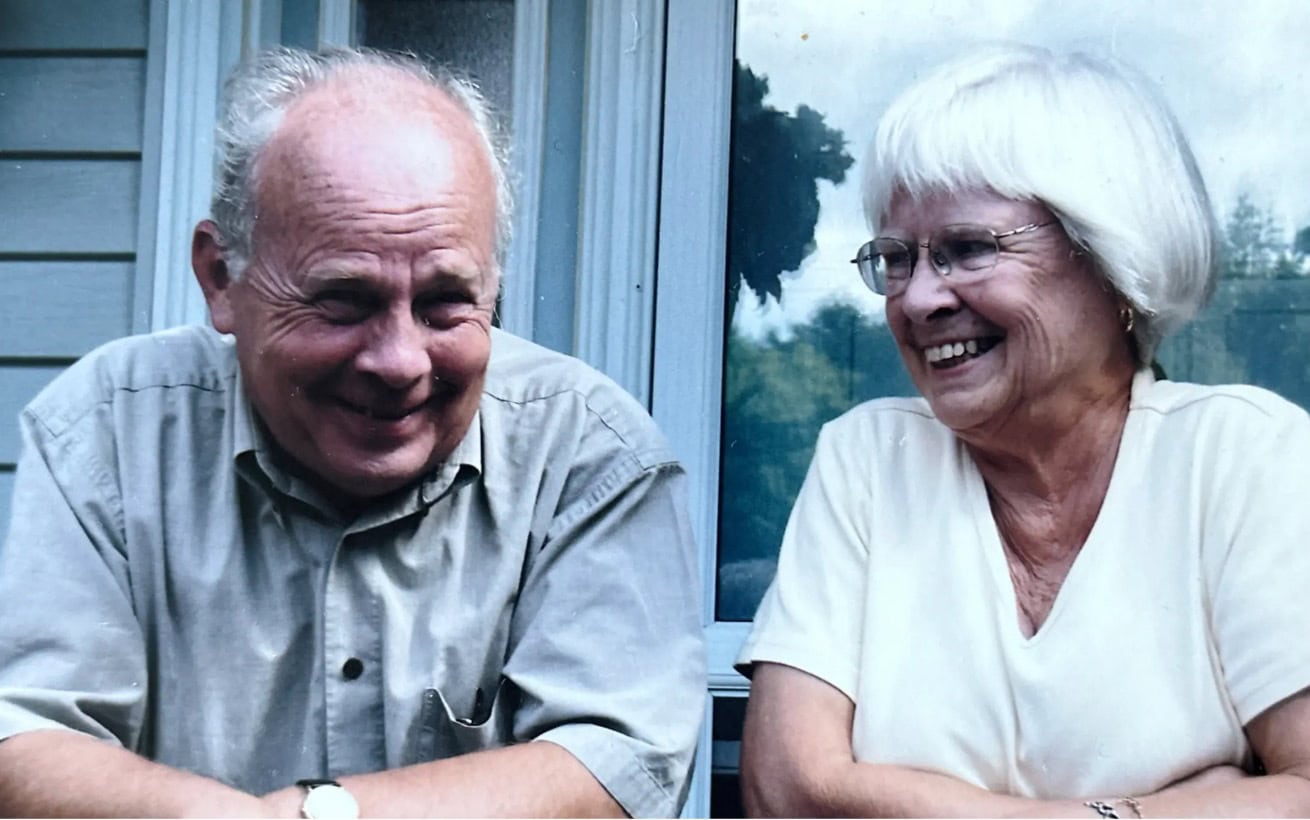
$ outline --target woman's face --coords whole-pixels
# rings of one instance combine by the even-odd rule
[[[999,239],[1000,252],[992,272],[969,283],[938,274],[922,247],[906,289],[886,300],[886,317],[910,376],[942,422],[965,437],[983,441],[1006,431],[1024,433],[1046,425],[1071,423],[1086,409],[1088,402],[1124,391],[1131,380],[1133,365],[1129,345],[1118,316],[1118,300],[1094,275],[1088,257],[1077,253],[1058,223],[1043,228]],[[908,244],[925,243],[945,225],[975,223],[1000,234],[1025,225],[1051,222],[1055,216],[1039,202],[1009,200],[990,191],[968,191],[916,199],[897,193],[880,235],[902,239]]]

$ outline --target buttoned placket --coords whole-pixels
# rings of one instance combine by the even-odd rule
[[[321,603],[323,644],[322,668],[324,685],[327,769],[331,777],[378,770],[386,766],[386,718],[383,632],[386,627],[382,596],[370,585],[368,567],[393,551],[387,540],[393,538],[397,521],[426,513],[430,506],[473,478],[473,471],[461,471],[458,464],[448,463],[393,507],[374,510],[352,523],[338,536],[326,569]]]
[[[280,529],[296,542],[301,556],[315,565],[319,641],[315,641],[314,660],[321,682],[324,714],[323,769],[327,778],[380,770],[386,766],[386,712],[383,661],[385,618],[384,603],[366,575],[372,563],[390,548],[383,541],[391,537],[390,526],[402,519],[426,513],[431,506],[476,477],[478,470],[455,459],[442,464],[395,504],[371,510],[347,526],[333,516],[329,504],[312,488],[284,473],[258,452],[253,462],[238,466],[245,478],[262,489]],[[473,430],[472,450],[478,450],[479,431]]]
[[[385,709],[383,700],[382,647],[383,612],[381,600],[370,588],[363,574],[364,564],[375,557],[366,553],[363,548],[352,549],[350,542],[354,535],[348,531],[337,539],[322,588],[323,666],[327,766],[331,777],[380,769],[385,763]]]

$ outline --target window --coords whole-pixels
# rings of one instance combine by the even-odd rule
[[[703,754],[691,814],[727,805],[719,790],[732,787],[719,703],[748,685],[730,667],[760,596],[770,580],[784,523],[822,423],[867,397],[913,393],[884,327],[881,298],[865,291],[848,260],[867,235],[858,193],[862,155],[882,109],[920,72],[976,42],[1010,40],[1125,57],[1159,83],[1189,136],[1208,184],[1224,241],[1223,275],[1211,307],[1160,351],[1159,360],[1171,378],[1210,383],[1241,381],[1268,387],[1310,408],[1310,372],[1299,353],[1310,337],[1310,156],[1299,147],[1310,124],[1310,109],[1290,103],[1310,94],[1310,78],[1300,71],[1310,8],[1298,0],[1271,0],[1249,15],[1199,0],[1164,5],[1118,0],[1085,3],[948,0],[927,4],[858,1],[752,0],[715,4],[670,1],[653,409],[693,476],[693,517],[702,546],[711,670],[714,754]],[[706,295],[707,281],[724,282],[723,292]]]
[[[475,81],[508,130],[511,126],[513,88],[512,83],[515,9],[513,0],[443,0],[439,2],[413,2],[409,0],[357,0],[356,40],[362,45],[393,51],[410,51],[427,60],[460,68]]]

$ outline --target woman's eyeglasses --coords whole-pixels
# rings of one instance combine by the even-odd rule
[[[996,264],[1001,249],[1000,240],[1058,223],[1058,219],[1045,222],[1028,224],[1003,232],[995,232],[981,225],[963,224],[948,225],[935,232],[926,243],[916,243],[889,237],[876,238],[862,245],[853,260],[865,284],[876,293],[888,296],[897,296],[906,289],[916,266],[919,248],[926,248],[933,268],[943,277],[952,276],[958,282],[974,282],[986,276]]]

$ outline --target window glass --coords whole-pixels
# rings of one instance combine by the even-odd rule
[[[977,42],[1008,40],[1122,57],[1157,81],[1189,136],[1206,179],[1225,241],[1222,278],[1213,302],[1201,317],[1162,348],[1159,358],[1170,378],[1209,383],[1248,382],[1269,388],[1310,407],[1310,368],[1303,354],[1310,337],[1310,159],[1303,145],[1310,121],[1310,75],[1303,70],[1305,44],[1310,36],[1310,4],[1300,0],[1260,0],[1238,9],[1206,0],[1148,3],[1131,0],[935,0],[931,3],[785,0],[739,0],[737,7],[727,266],[728,321],[725,358],[717,612],[719,620],[749,620],[772,576],[782,532],[821,424],[860,401],[877,396],[914,394],[884,325],[881,298],[865,290],[849,260],[868,237],[859,202],[860,160],[880,113],[918,74]]]
[[[426,60],[460,70],[475,81],[500,118],[505,131],[509,132],[512,97],[512,71],[514,48],[514,0],[357,0],[358,40],[361,45],[396,51],[409,51]]]

